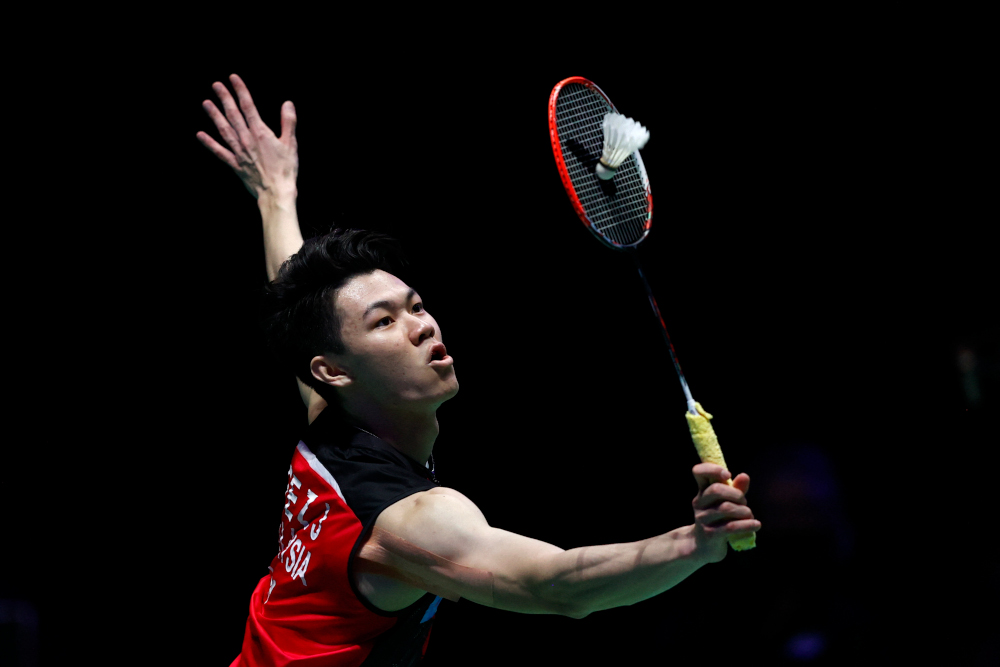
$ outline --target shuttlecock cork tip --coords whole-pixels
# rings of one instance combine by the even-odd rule
[[[613,178],[617,169],[631,154],[645,146],[650,137],[649,131],[633,119],[616,113],[608,113],[604,118],[603,124],[604,138],[604,146],[601,158],[595,168],[596,175],[603,180],[609,180]]]

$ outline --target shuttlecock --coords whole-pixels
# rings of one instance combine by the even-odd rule
[[[604,138],[604,146],[602,156],[595,169],[596,175],[603,180],[609,180],[613,178],[618,167],[635,151],[644,147],[650,137],[649,131],[637,122],[616,113],[608,113],[604,118],[603,124]]]

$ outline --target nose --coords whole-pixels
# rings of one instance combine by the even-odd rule
[[[410,337],[413,344],[418,346],[426,339],[435,337],[435,329],[432,323],[424,319],[416,317],[412,317],[412,324],[410,330]]]

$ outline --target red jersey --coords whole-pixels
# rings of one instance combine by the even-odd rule
[[[328,408],[314,421],[293,453],[280,525],[278,552],[252,594],[242,651],[230,667],[342,667],[407,666],[419,664],[426,649],[432,619],[441,598],[429,593],[408,608],[395,612],[385,612],[370,605],[357,591],[352,580],[353,558],[360,548],[361,535],[367,535],[382,510],[405,497],[435,487],[431,472],[377,437],[338,423],[338,416]]]

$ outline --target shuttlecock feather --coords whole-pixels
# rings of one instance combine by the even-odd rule
[[[596,175],[603,180],[609,180],[613,178],[616,171],[629,155],[645,146],[650,137],[649,131],[631,118],[627,118],[620,114],[614,113],[608,113],[604,118],[603,124],[604,138],[604,146],[602,156],[595,169]]]

